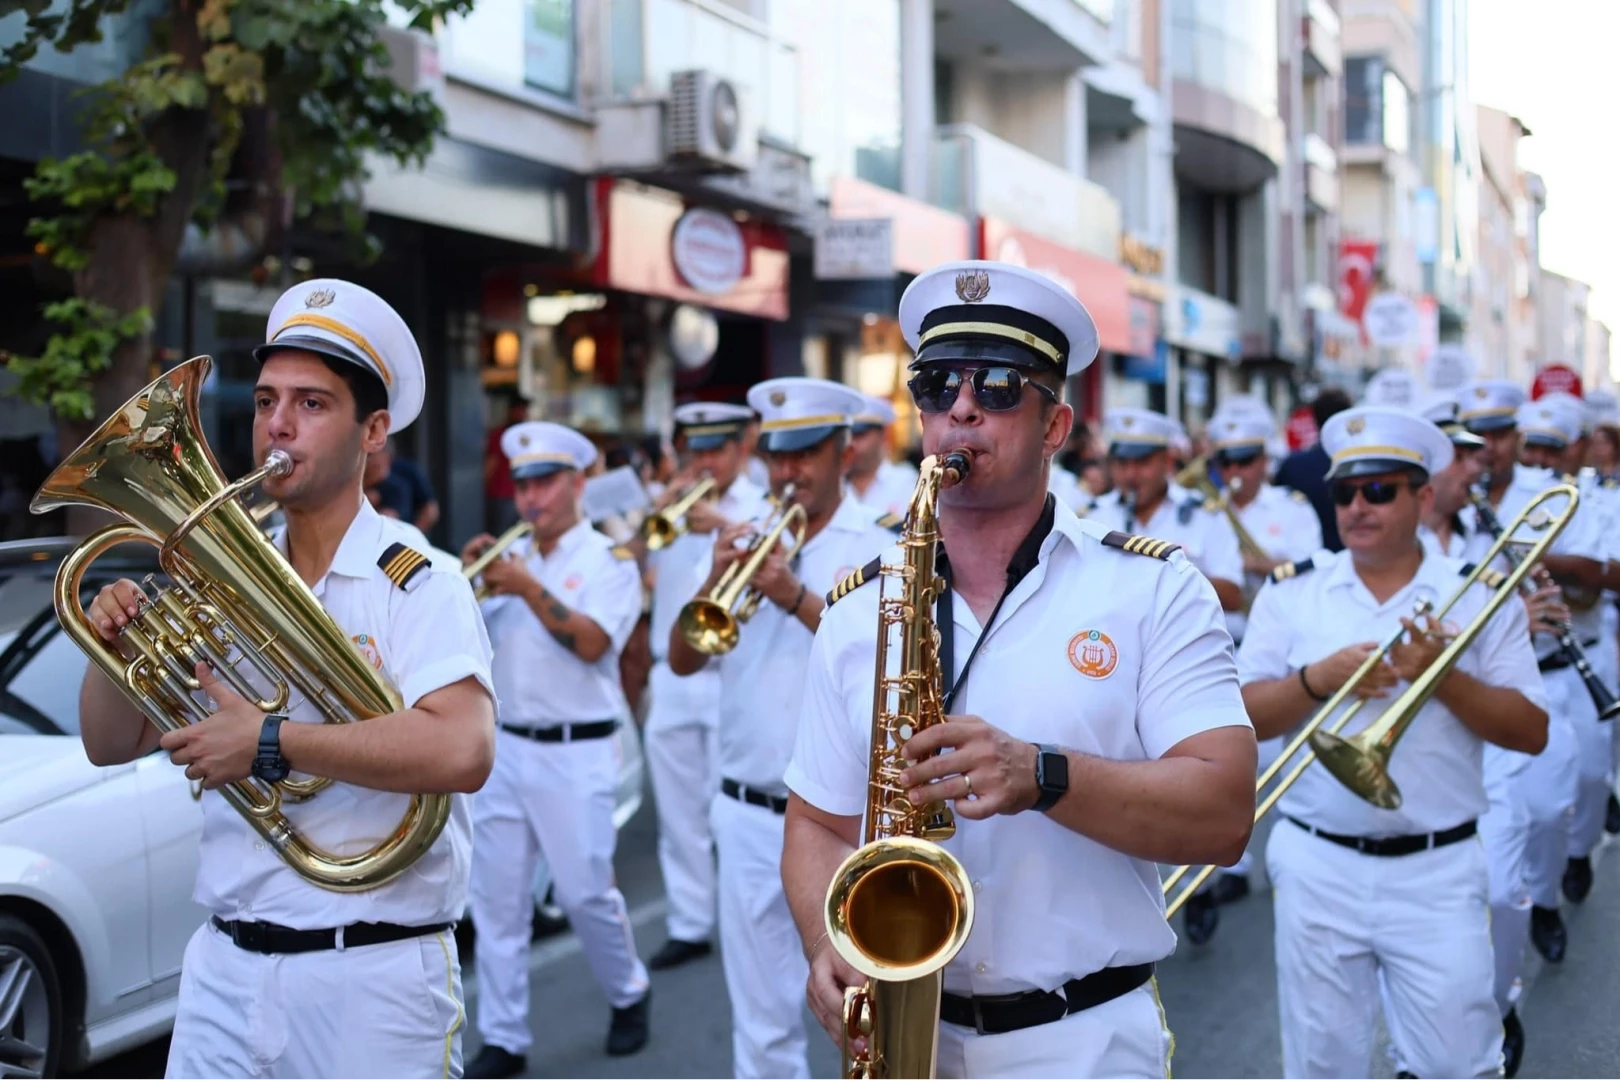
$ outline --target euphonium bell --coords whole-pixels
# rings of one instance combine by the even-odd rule
[[[30,505],[35,514],[68,505],[89,505],[108,511],[124,520],[92,534],[65,558],[55,579],[55,609],[66,633],[161,731],[175,730],[208,716],[193,669],[205,661],[233,688],[266,712],[288,709],[299,695],[332,723],[360,720],[396,711],[401,703],[398,692],[354,646],[239,499],[267,476],[284,474],[293,464],[285,452],[273,451],[265,465],[229,485],[201,434],[197,403],[212,361],[204,355],[175,367],[129,400],[51,474]],[[331,781],[312,777],[269,785],[255,779],[225,785],[220,792],[294,871],[318,887],[341,892],[375,889],[400,875],[429,850],[449,819],[450,797],[442,794],[413,795],[399,825],[369,850],[343,856],[324,851],[302,836],[281,811],[282,803],[312,797]],[[99,554],[128,541],[159,547],[159,565],[173,584],[155,590],[120,636],[129,658],[103,641],[79,604],[85,574]]]
[[[741,557],[727,568],[708,596],[694,598],[681,608],[677,623],[684,640],[698,652],[711,656],[730,652],[740,640],[740,627],[752,617],[763,598],[759,591],[750,587],[751,580],[790,528],[794,531],[794,544],[787,554],[790,558],[803,543],[807,516],[802,506],[793,502],[794,488],[790,483],[777,502],[778,509],[767,521],[767,527]]]

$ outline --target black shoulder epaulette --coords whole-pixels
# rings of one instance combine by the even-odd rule
[[[1506,574],[1500,571],[1492,569],[1487,569],[1480,573],[1477,583],[1493,589],[1499,588],[1506,578]],[[1476,564],[1466,563],[1460,568],[1459,576],[1466,578],[1476,570]]]
[[[904,516],[899,514],[891,513],[886,513],[877,520],[877,524],[881,527],[897,533],[901,532],[904,522]]]
[[[825,603],[829,607],[862,585],[878,576],[881,568],[881,557],[876,557],[867,564],[855,570],[835,585],[825,598]]]
[[[1612,490],[1620,486],[1620,479],[1612,476],[1601,479],[1601,487],[1606,490]]]
[[[621,561],[628,561],[635,559],[635,553],[628,545],[622,544],[613,546],[610,550],[614,558]]]
[[[1166,561],[1182,547],[1178,544],[1141,535],[1135,535],[1117,531],[1110,531],[1101,539],[1104,545],[1120,549],[1130,553],[1144,555]]]
[[[394,542],[384,551],[378,560],[378,565],[396,586],[408,592],[426,579],[423,575],[430,565],[428,557],[400,542]]]
[[[1269,576],[1272,582],[1280,582],[1311,571],[1314,567],[1312,558],[1308,558],[1295,562],[1286,562],[1279,565],[1272,570]]]
[[[1562,475],[1560,482],[1566,484],[1578,484],[1579,478],[1577,474],[1567,473],[1567,472]]]

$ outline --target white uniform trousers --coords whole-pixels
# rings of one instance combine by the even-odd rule
[[[1483,845],[1474,839],[1402,857],[1367,856],[1314,836],[1288,822],[1278,822],[1267,847],[1267,868],[1273,885],[1279,1009],[1286,1077],[1364,1077],[1370,1074],[1380,972],[1394,1013],[1388,1025],[1398,1058],[1418,1076],[1476,1077],[1500,1075],[1502,1030],[1493,990],[1494,967],[1489,922],[1487,873]]]
[[[1516,778],[1531,820],[1526,852],[1526,879],[1534,905],[1549,908],[1558,908],[1562,876],[1566,862],[1570,824],[1580,773],[1580,745],[1572,715],[1576,710],[1594,708],[1578,674],[1571,668],[1545,673],[1544,682],[1548,698],[1549,726],[1547,745]]]
[[[1600,721],[1591,696],[1576,676],[1576,683],[1583,707],[1571,711],[1580,750],[1579,779],[1569,828],[1568,853],[1570,857],[1588,857],[1602,838],[1608,798],[1613,788],[1614,721]],[[1605,637],[1587,652],[1595,674],[1611,691],[1615,690],[1616,659],[1612,639]]]
[[[454,938],[450,931],[379,945],[287,955],[265,955],[240,949],[208,922],[192,936],[186,951],[166,1073],[170,1078],[461,1077],[461,1034],[464,1018],[459,965]]]
[[[717,793],[712,802],[712,824],[718,852],[719,880],[719,925],[723,969],[732,1010],[734,1075],[739,1078],[809,1078],[808,1040],[804,1017],[808,964],[785,898],[780,871],[785,816]]]
[[[1258,744],[1257,777],[1275,761],[1292,735],[1261,740]],[[1257,839],[1251,835],[1251,840],[1238,862],[1224,872],[1236,875],[1247,875],[1251,872]],[[1217,871],[1199,891],[1207,891],[1222,871]]]
[[[1479,820],[1479,832],[1486,854],[1491,921],[1490,928],[1495,967],[1494,994],[1500,1014],[1505,1015],[1515,1005],[1522,990],[1519,977],[1529,930],[1531,900],[1526,875],[1526,853],[1530,830],[1530,816],[1516,789],[1507,783],[1501,799],[1493,798],[1489,810]]]
[[[653,665],[648,682],[651,699],[644,735],[646,759],[655,798],[659,823],[658,857],[668,903],[667,934],[670,939],[691,942],[708,941],[715,926],[715,889],[714,842],[709,820],[711,800],[720,783],[715,770],[715,731],[718,719],[718,701],[705,711],[691,701],[692,695],[670,685],[679,681],[663,660]]]
[[[624,899],[614,882],[613,861],[616,839],[613,817],[618,768],[616,739],[598,738],[566,743],[539,743],[499,730],[495,764],[489,780],[474,800],[474,850],[469,907],[477,937],[476,952],[480,990],[476,1020],[483,1042],[521,1055],[533,1042],[529,1020],[529,959],[534,901],[532,890],[537,855],[543,852],[552,873],[554,898],[580,939],[587,962],[612,1007],[622,1008],[641,1000],[648,988],[648,973],[637,955]]]
[[[942,1022],[939,1033],[938,1073],[939,1077],[1058,1078],[1107,1077],[1130,1078],[1169,1078],[1174,1041],[1164,1019],[1155,981],[1150,982],[1109,1002],[1050,1023],[1006,1033],[979,1035],[971,1028]]]

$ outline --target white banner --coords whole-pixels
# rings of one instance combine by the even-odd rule
[[[892,218],[829,219],[819,222],[816,230],[814,260],[814,277],[819,280],[853,280],[890,278],[894,275]]]

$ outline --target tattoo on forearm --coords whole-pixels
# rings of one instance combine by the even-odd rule
[[[567,650],[572,651],[576,651],[576,638],[574,633],[566,631],[554,630],[551,633],[555,640]]]
[[[572,613],[570,609],[558,600],[552,599],[549,604],[548,611],[551,617],[561,622],[565,622],[571,617]]]

